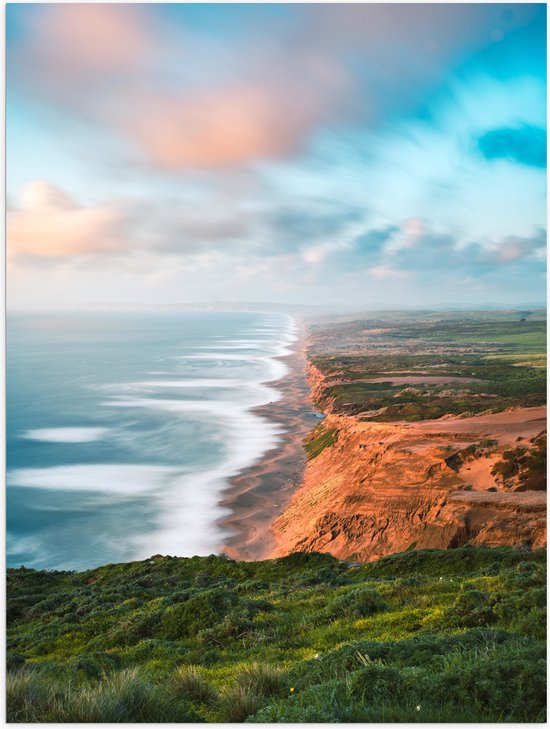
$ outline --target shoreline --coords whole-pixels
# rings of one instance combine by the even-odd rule
[[[307,331],[303,320],[295,319],[297,328],[296,339],[291,345],[291,353],[278,358],[288,366],[290,371],[281,378],[265,384],[275,387],[282,395],[278,401],[252,408],[251,412],[283,427],[279,442],[262,456],[258,461],[230,479],[228,487],[223,493],[220,505],[231,510],[229,514],[218,520],[218,525],[233,533],[223,541],[220,550],[234,560],[253,561],[268,558],[275,545],[271,527],[288,503],[295,490],[301,486],[307,460],[302,443],[304,438],[315,426],[316,420],[307,414],[312,412],[311,395],[306,373],[306,347]]]

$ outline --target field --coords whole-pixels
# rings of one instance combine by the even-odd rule
[[[356,415],[364,420],[383,421],[413,421],[438,418],[446,414],[467,416],[484,412],[498,412],[511,407],[544,405],[546,401],[546,321],[542,312],[512,312],[504,313],[470,312],[466,314],[428,314],[384,316],[377,314],[358,321],[314,327],[309,355],[312,362],[325,378],[323,393],[318,398],[318,407],[340,414]]]
[[[256,721],[260,722],[453,721],[545,721],[546,552],[507,548],[464,548],[455,550],[408,552],[363,565],[339,561],[327,554],[300,554],[258,563],[237,563],[220,556],[186,558],[156,557],[146,561],[106,566],[81,573],[36,571],[24,568],[8,570],[8,720],[14,722],[145,722]]]

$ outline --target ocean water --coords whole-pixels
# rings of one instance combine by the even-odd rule
[[[296,329],[291,318],[278,313],[193,313],[161,314],[11,315],[7,327],[7,564],[34,568],[81,569],[108,563],[145,558],[156,553],[181,556],[202,555],[218,552],[226,534],[217,522],[228,512],[218,504],[229,480],[276,445],[282,427],[250,411],[256,406],[276,401],[280,396],[276,383],[288,369],[279,358],[288,353]]]

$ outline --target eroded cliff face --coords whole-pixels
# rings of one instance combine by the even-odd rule
[[[308,463],[303,484],[273,526],[276,542],[272,556],[280,556],[293,551],[314,551],[329,552],[338,558],[371,561],[386,555],[411,549],[458,547],[464,545],[528,545],[536,549],[546,544],[546,492],[539,490],[526,490],[521,468],[502,468],[506,453],[530,454],[540,443],[540,434],[545,428],[546,408],[517,408],[497,414],[465,418],[447,418],[410,424],[361,422],[352,417],[328,414],[320,428],[337,433],[337,439]],[[309,374],[315,400],[320,393],[322,375],[310,364]]]

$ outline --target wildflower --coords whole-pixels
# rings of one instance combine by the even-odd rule
[[[294,693],[295,690],[294,687],[291,687],[290,689],[290,693]]]
[[[316,655],[315,653],[314,659],[318,659],[316,660],[320,659],[320,655],[318,652]]]
[[[419,712],[421,709],[421,705],[417,705],[416,708],[417,711]]]

